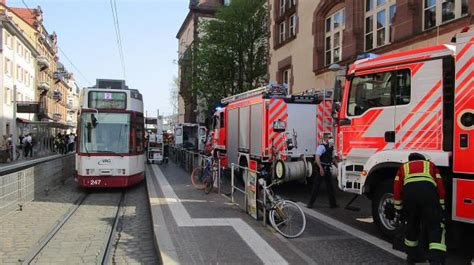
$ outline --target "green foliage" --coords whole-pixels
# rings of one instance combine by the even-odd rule
[[[220,101],[224,97],[249,90],[266,81],[267,63],[267,51],[268,33],[267,20],[268,12],[265,0],[233,0],[229,6],[220,8],[217,12],[215,19],[202,19],[199,26],[200,41],[193,48],[193,69],[192,86],[194,91],[201,100],[202,105],[207,107],[208,111],[206,116],[212,114],[214,108]]]

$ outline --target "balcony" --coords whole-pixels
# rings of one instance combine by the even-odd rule
[[[39,89],[42,93],[46,91],[49,91],[50,87],[48,83],[43,81],[41,81],[40,83],[39,81],[38,87],[38,91]]]
[[[49,68],[50,67],[50,63],[48,59],[46,58],[48,57],[42,56],[38,56],[37,59],[38,64],[40,67],[40,71],[42,71]]]
[[[60,121],[62,117],[61,113],[53,113],[53,117],[52,117],[54,121],[58,122],[59,121]]]
[[[56,90],[57,91],[54,91],[53,95],[53,99],[57,101],[57,102],[61,101],[63,96],[61,92]]]

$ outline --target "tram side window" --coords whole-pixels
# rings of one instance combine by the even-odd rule
[[[393,106],[398,105],[404,105],[410,103],[411,84],[410,71],[406,69],[403,70],[383,72],[366,75],[357,76],[352,79],[350,88],[347,112],[349,116],[357,116],[361,115],[372,108]]]
[[[136,150],[138,153],[143,152],[144,148],[144,123],[143,116],[141,115],[137,115],[136,120]]]

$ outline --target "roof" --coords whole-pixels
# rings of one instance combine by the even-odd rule
[[[206,15],[214,16],[216,12],[219,7],[219,5],[209,4],[198,4],[191,2],[190,4],[189,11],[185,19],[180,27],[176,36],[176,38],[180,38],[187,24],[189,23],[193,16],[195,14],[199,16]]]
[[[14,12],[16,14],[27,23],[32,27],[35,27],[35,23],[36,19],[35,9],[22,8],[14,7],[10,7],[10,10]]]

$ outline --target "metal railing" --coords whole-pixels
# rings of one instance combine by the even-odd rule
[[[247,173],[251,172],[256,174],[255,182],[256,196],[257,196],[256,203],[257,203],[256,208],[257,219],[259,219],[258,212],[259,214],[258,208],[259,209],[258,205],[261,204],[262,213],[262,217],[263,225],[266,226],[267,220],[266,221],[267,215],[267,211],[266,207],[267,203],[266,193],[262,191],[262,200],[258,200],[260,190],[258,180],[261,175],[261,172],[245,167],[232,163],[231,166],[231,202],[236,204],[234,194],[236,190],[244,195],[244,205],[243,210],[249,214],[248,203],[248,199],[249,193],[248,189],[249,183],[248,184],[249,178],[247,175],[245,178],[244,184],[244,188],[242,189],[235,184],[235,173],[236,169],[243,170]]]
[[[187,173],[191,174],[195,167],[200,166],[204,168],[206,166],[205,162],[206,160],[211,162],[211,166],[215,159],[211,156],[207,156],[200,153],[184,149],[178,146],[170,146],[169,151],[169,158],[176,164],[183,168]],[[221,161],[219,158],[217,161],[217,181],[214,182],[215,187],[216,187],[219,195],[221,192],[221,176],[222,172]]]

